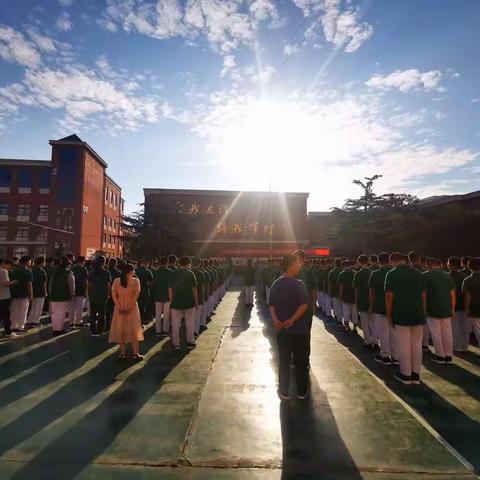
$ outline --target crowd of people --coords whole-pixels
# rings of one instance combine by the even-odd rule
[[[426,258],[413,251],[407,255],[397,252],[367,256],[362,254],[357,259],[341,258],[307,259],[303,251],[297,251],[292,255],[253,265],[250,261],[245,271],[245,301],[248,306],[253,305],[253,292],[256,287],[260,296],[268,305],[277,336],[279,352],[279,395],[281,399],[289,398],[290,367],[294,365],[298,396],[303,399],[307,395],[310,346],[310,333],[314,313],[318,312],[325,318],[336,321],[346,335],[357,335],[362,338],[366,348],[374,352],[376,361],[386,366],[399,365],[395,378],[405,384],[419,384],[423,352],[429,352],[431,361],[447,365],[453,362],[454,352],[467,352],[473,332],[480,345],[480,258],[452,257],[445,261],[434,258]],[[428,346],[433,343],[433,352]]]
[[[97,337],[109,333],[109,342],[119,343],[119,358],[126,358],[126,344],[131,344],[133,357],[140,360],[139,344],[143,339],[143,327],[154,319],[156,337],[171,336],[173,348],[177,351],[181,347],[180,330],[181,320],[185,320],[187,349],[195,348],[197,336],[207,328],[207,324],[224,294],[232,277],[232,265],[223,259],[202,259],[195,257],[172,255],[155,260],[141,259],[137,265],[115,258],[107,259],[101,254],[91,261],[82,256],[68,255],[63,258],[49,258],[39,257],[34,260],[27,256],[18,259],[0,260],[0,320],[4,328],[4,337],[13,338],[45,322],[51,322],[53,336],[63,335],[67,329],[77,329],[89,326],[91,335]]]

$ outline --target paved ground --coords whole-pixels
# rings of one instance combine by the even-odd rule
[[[414,390],[392,384],[392,373],[376,365],[355,339],[341,337],[334,326],[316,319],[312,340],[311,400],[280,405],[275,392],[275,346],[268,323],[264,322],[265,309],[259,305],[250,313],[243,308],[239,290],[229,291],[207,331],[199,339],[196,351],[173,352],[168,340],[157,342],[150,327],[142,348],[146,355],[144,363],[122,362],[116,359],[116,349],[80,330],[51,340],[46,329],[0,346],[0,479],[9,479],[173,479],[367,479],[384,480],[476,478],[456,452],[435,432],[437,431],[480,471],[479,447],[480,435],[480,367],[473,355],[444,371],[427,363],[426,385]]]

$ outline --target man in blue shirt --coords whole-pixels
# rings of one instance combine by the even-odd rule
[[[290,366],[292,355],[295,368],[295,376],[298,399],[305,399],[308,393],[309,331],[309,324],[306,315],[310,302],[305,286],[302,281],[296,278],[300,272],[300,262],[296,256],[292,255],[285,257],[282,261],[282,267],[283,275],[272,284],[269,300],[270,313],[276,330],[279,355],[279,381],[278,394],[281,400],[290,400],[289,392],[290,382]]]

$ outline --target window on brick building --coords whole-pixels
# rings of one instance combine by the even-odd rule
[[[43,241],[47,240],[47,230],[45,229],[41,229],[38,233],[37,237],[37,241]]]
[[[38,215],[40,217],[47,217],[48,219],[49,211],[49,206],[47,205],[41,205],[39,206]]]
[[[19,246],[14,249],[13,254],[14,257],[21,258],[21,257],[29,255],[29,251],[27,247],[23,246]]]
[[[50,173],[50,169],[45,168],[41,170],[40,177],[40,189],[50,189],[51,184],[50,183],[50,178],[51,180]]]
[[[107,234],[104,234],[103,239],[104,246],[107,242]]]
[[[105,227],[108,226],[108,218],[105,214],[104,219],[104,225]]]
[[[110,193],[110,204],[114,205],[113,204],[114,202],[114,193],[112,190]]]
[[[7,230],[5,228],[1,228],[0,231],[0,241],[6,241],[7,239]]]
[[[7,167],[0,167],[0,187],[3,188],[9,188],[11,185],[12,176],[11,173],[11,169]]]
[[[117,207],[118,197],[116,193],[114,195],[114,205],[115,209]]]
[[[29,217],[31,208],[30,205],[24,204],[19,204],[18,208],[18,212],[17,214],[18,216]]]
[[[9,211],[10,205],[8,204],[0,204],[0,215],[9,215]]]
[[[117,244],[116,243],[116,239],[115,236],[112,237],[113,245]]]
[[[25,241],[29,239],[29,228],[27,227],[19,227],[16,234],[16,241]]]
[[[19,173],[19,181],[18,185],[19,189],[31,189],[32,185],[32,173],[31,169],[27,168],[20,168]]]
[[[109,190],[107,186],[105,189],[105,202],[108,203],[109,197]]]

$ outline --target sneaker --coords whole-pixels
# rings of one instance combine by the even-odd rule
[[[285,401],[290,400],[290,396],[288,395],[286,395],[280,392],[280,390],[277,390],[277,394],[280,399],[280,400]]]
[[[187,343],[187,348],[188,350],[192,350],[192,349],[196,348],[196,344],[194,343]]]
[[[306,399],[306,396],[307,398],[309,391],[308,393],[308,389],[303,395],[299,394],[297,395],[297,399],[302,400]]]
[[[19,336],[15,333],[13,332],[9,334],[5,334],[4,337],[5,338],[9,339],[12,338],[18,337]]]
[[[412,372],[411,379],[411,384],[419,385],[421,383],[420,380],[420,375],[417,373]]]
[[[393,357],[391,359],[391,363],[394,365],[400,365],[400,364],[399,360]]]
[[[423,352],[427,352],[429,351],[429,347],[424,345],[423,347],[422,345],[422,350]]]
[[[431,361],[435,363],[443,364],[446,362],[446,358],[445,357],[434,354],[432,354],[430,358]]]
[[[412,380],[411,376],[408,376],[404,375],[400,372],[396,372],[394,376],[395,379],[401,383],[410,385]]]
[[[374,360],[379,363],[388,366],[392,364],[390,357],[382,357],[381,355],[377,355]]]
[[[157,338],[160,338],[164,336],[163,332],[156,332],[155,335]]]
[[[93,333],[92,332],[91,337],[98,337],[101,335],[98,333]]]
[[[179,346],[174,346],[173,349],[174,351],[178,351],[182,348]]]
[[[445,363],[450,364],[454,363],[453,362],[453,360],[452,356],[446,356],[445,359]]]
[[[380,351],[380,345],[378,343],[374,343],[373,345],[372,343],[372,349],[375,351]]]

